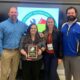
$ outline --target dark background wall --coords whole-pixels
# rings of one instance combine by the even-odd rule
[[[60,10],[59,22],[59,26],[63,25],[62,24],[65,20],[65,11],[67,7],[72,6],[76,7],[78,10],[78,14],[79,12],[78,17],[79,19],[80,13],[80,0],[0,0],[0,22],[8,18],[8,15],[7,15],[9,7],[14,6],[18,6],[16,7],[21,6],[34,7],[52,7],[53,8],[58,7]]]
[[[80,1],[80,0],[0,0],[1,1],[10,1],[14,2],[12,1],[24,2],[42,2],[53,3],[53,2],[56,3],[54,2],[61,3],[79,3]]]

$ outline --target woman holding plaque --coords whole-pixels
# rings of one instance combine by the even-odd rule
[[[61,55],[59,51],[60,45],[60,34],[58,33],[60,33],[56,27],[55,24],[55,20],[51,17],[49,17],[46,22],[46,29],[43,33],[43,36],[46,42],[46,50],[44,54],[44,80],[59,80],[59,78],[57,72],[58,60],[61,61],[61,59],[57,59],[61,57]]]
[[[42,53],[45,49],[45,44],[42,38],[40,38],[36,24],[31,24],[28,29],[27,32],[27,34],[22,37],[20,48],[20,51],[22,55],[22,66],[23,76],[23,80],[39,80],[40,71],[42,64]]]

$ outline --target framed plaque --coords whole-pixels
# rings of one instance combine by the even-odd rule
[[[37,58],[37,46],[35,45],[29,45],[28,48],[28,53],[27,57],[33,59]]]

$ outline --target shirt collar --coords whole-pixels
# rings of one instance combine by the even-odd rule
[[[13,22],[9,17],[8,19],[12,24]],[[16,22],[17,24],[18,20],[18,18]]]
[[[71,24],[71,25],[77,22],[77,18],[71,23],[67,22],[68,26],[69,25]]]

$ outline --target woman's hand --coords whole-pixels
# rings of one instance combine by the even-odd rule
[[[44,51],[45,51],[45,47],[42,47],[41,50]]]
[[[63,62],[62,59],[58,59],[58,64],[61,64]]]
[[[31,61],[33,59],[28,58],[27,55],[26,51],[24,49],[20,49],[22,50],[20,51],[22,55],[24,55],[26,58],[26,60]]]
[[[25,50],[23,49],[20,50],[20,51],[22,55],[26,56],[27,58],[27,54]]]
[[[42,54],[42,50],[40,49],[38,49],[38,55],[41,55]]]

